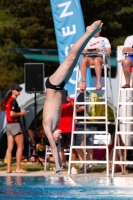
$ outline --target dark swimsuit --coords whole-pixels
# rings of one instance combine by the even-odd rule
[[[59,85],[58,86],[51,84],[49,78],[47,78],[46,83],[46,88],[47,88],[55,90],[63,90],[65,85],[65,82],[64,81]]]
[[[103,57],[103,55],[99,53],[93,53],[89,54],[89,53],[85,56],[92,58],[93,60],[98,57],[104,58]],[[109,63],[107,61],[107,56],[105,54],[105,64]]]

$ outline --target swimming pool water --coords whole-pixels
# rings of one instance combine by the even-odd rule
[[[0,200],[25,200],[29,199],[36,200],[40,200],[44,199],[53,200],[57,199],[60,200],[73,200],[80,199],[84,200],[89,199],[94,200],[118,200],[116,199],[125,200],[133,200],[133,178],[100,178],[78,177],[71,178],[67,177],[21,177],[17,176],[17,177],[8,176],[6,177],[0,177]]]

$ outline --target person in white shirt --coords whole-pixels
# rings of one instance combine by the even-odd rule
[[[133,35],[130,36],[129,36],[125,39],[124,46],[124,47],[122,51],[123,53],[127,53],[128,51],[128,54],[125,54],[125,58],[122,63],[123,70],[126,82],[126,84],[121,87],[124,88],[130,88],[130,68],[133,67]]]
[[[101,52],[102,40],[104,40],[105,50],[108,54],[111,54],[111,47],[110,43],[108,39],[104,37],[101,37],[100,34],[101,30],[100,29],[88,43],[85,48],[83,52],[84,58],[83,58],[80,66],[82,81],[81,89],[85,90],[86,86],[86,69],[90,66],[95,66],[95,71],[97,79],[96,90],[98,90],[102,88],[101,79],[102,68],[103,60],[102,54],[96,55],[96,52]],[[87,55],[87,52],[95,52],[95,54],[91,56],[91,57]]]

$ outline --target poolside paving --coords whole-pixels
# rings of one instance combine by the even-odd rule
[[[68,176],[68,172],[66,171],[65,171],[62,173],[58,175],[54,175],[52,171],[31,171],[28,173],[15,173],[15,171],[14,171],[11,173],[6,173],[6,171],[0,171],[0,176],[51,176],[66,177]],[[92,173],[94,172],[90,173],[84,174],[71,175],[71,177],[85,177],[83,176],[88,177],[106,177],[106,172],[96,172]],[[128,173],[127,171],[125,175],[124,175],[120,172],[117,173],[116,174],[115,172],[114,177],[133,177],[133,173]],[[109,176],[111,177],[111,173]]]

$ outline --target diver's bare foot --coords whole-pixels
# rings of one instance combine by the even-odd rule
[[[86,81],[82,81],[84,82],[81,82],[80,87],[81,90],[85,90],[86,88]]]
[[[98,20],[96,21],[92,24],[91,25],[86,27],[86,32],[90,33],[89,34],[94,32],[94,31],[98,32],[101,28],[103,24],[101,21],[102,20]]]

